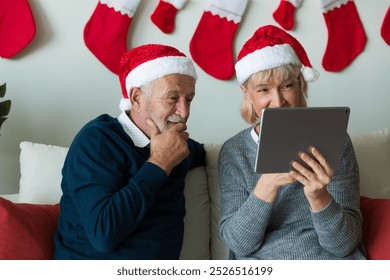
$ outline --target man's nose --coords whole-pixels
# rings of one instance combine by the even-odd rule
[[[175,113],[181,117],[187,119],[189,117],[190,107],[190,106],[186,100],[183,100],[181,99],[177,102],[176,107],[176,111]]]

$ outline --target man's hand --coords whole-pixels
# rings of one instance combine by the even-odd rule
[[[186,131],[186,124],[182,123],[177,123],[168,128],[165,132],[161,133],[156,125],[153,121],[149,119],[147,123],[150,129],[150,157],[148,161],[155,164],[159,166],[169,175],[173,168],[189,155],[189,151],[188,147],[187,142],[189,135]]]

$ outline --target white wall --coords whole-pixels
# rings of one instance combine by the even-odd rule
[[[83,28],[96,7],[97,0],[89,0],[77,1],[29,0],[36,23],[37,32],[31,44],[13,59],[0,59],[0,84],[7,82],[6,99],[12,99],[12,106],[9,118],[2,126],[0,140],[0,193],[10,193],[18,191],[19,169],[19,143],[24,140],[57,145],[68,146],[77,132],[83,124],[101,113],[108,113],[116,117],[119,113],[118,103],[121,96],[118,78],[102,65],[85,46],[83,39]],[[292,33],[304,45],[312,63],[321,73],[319,80],[310,86],[309,106],[351,106],[351,114],[349,131],[352,135],[390,127],[390,86],[389,82],[390,48],[380,36],[380,29],[385,13],[389,6],[389,0],[364,1],[360,0],[355,1],[368,38],[365,50],[349,67],[338,73],[325,72],[321,63],[327,40],[327,31],[318,0],[306,0],[296,14],[296,29]],[[203,143],[221,143],[247,126],[240,118],[239,111],[242,96],[235,79],[228,81],[222,81],[212,78],[197,67],[199,78],[197,85],[197,95],[193,103],[189,125],[189,131],[192,137]],[[150,16],[156,6],[157,0],[150,1],[142,0],[130,28],[128,35],[128,48],[146,43],[156,43],[171,44],[189,55],[189,42],[205,7],[207,0],[190,0],[184,8],[177,14],[175,31],[169,35],[162,33],[150,20]],[[236,35],[234,45],[236,54],[244,43],[260,25],[276,24],[272,17],[273,12],[277,7],[280,1],[260,0],[251,0],[248,5],[246,12]]]

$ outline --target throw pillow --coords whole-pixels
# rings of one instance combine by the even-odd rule
[[[361,199],[361,210],[363,217],[363,240],[367,251],[368,259],[375,260],[390,260],[390,212],[390,199],[374,199],[362,196]]]
[[[57,222],[60,210],[59,205],[52,205],[20,203],[15,203],[0,197],[0,259],[7,260],[22,260],[45,259],[53,259],[54,253],[53,237],[57,226]]]
[[[61,171],[69,148],[64,147],[34,143],[25,141],[20,144],[21,153],[20,154],[20,173],[21,171],[19,198],[19,202],[27,203],[46,204],[53,204],[58,203],[62,194],[61,185],[62,176]]]

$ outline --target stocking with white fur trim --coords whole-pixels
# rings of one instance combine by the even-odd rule
[[[32,41],[35,35],[36,29],[35,23],[31,9],[27,0],[0,0],[0,34],[1,38],[0,45],[0,57],[5,58],[11,58],[20,52]]]
[[[174,30],[175,24],[175,20],[177,12],[182,9],[185,4],[188,0],[160,0],[156,8],[152,14],[151,17],[152,22],[163,32],[169,34]]]
[[[295,20],[294,18],[296,9],[300,7],[303,1],[304,0],[281,0],[277,9],[273,12],[273,17],[277,23],[279,23],[282,28],[286,30],[292,30],[294,27]]]
[[[383,21],[381,28],[381,35],[385,42],[389,45],[390,45],[390,5],[389,7]]]
[[[139,4],[140,0],[100,0],[91,17],[84,28],[84,40],[87,47],[109,70],[116,74],[119,72],[119,65],[122,54],[127,50],[127,34],[130,24]]]
[[[328,40],[325,53],[323,57],[322,64],[325,70],[333,72],[337,72],[342,70],[351,64],[356,57],[363,51],[366,43],[366,37],[363,26],[357,11],[354,1],[350,0],[321,0],[321,6],[328,31]]]
[[[209,0],[208,6],[206,7],[190,42],[190,52],[193,59],[206,73],[218,79],[227,80],[231,78],[234,74],[234,66],[233,43],[234,37],[242,17],[247,5],[248,0]]]

